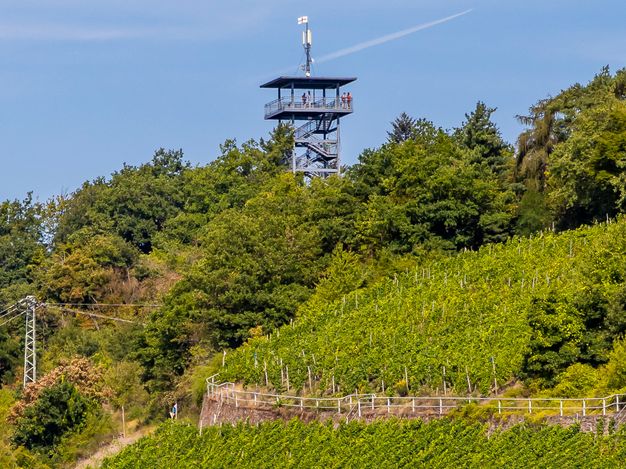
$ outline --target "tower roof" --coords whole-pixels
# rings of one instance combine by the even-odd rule
[[[291,88],[293,84],[293,89],[326,89],[340,87],[356,81],[357,77],[293,77],[281,76],[266,83],[260,86],[262,88]]]

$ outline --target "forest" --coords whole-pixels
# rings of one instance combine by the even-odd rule
[[[308,180],[285,170],[284,162],[293,147],[293,128],[279,125],[268,137],[242,143],[226,139],[217,157],[205,166],[188,164],[181,150],[158,149],[146,164],[125,165],[111,175],[86,182],[72,193],[37,201],[30,192],[21,199],[0,202],[0,312],[29,294],[45,305],[38,312],[38,382],[22,390],[24,321],[0,325],[0,467],[64,466],[90,453],[119,432],[122,411],[131,430],[162,421],[173,401],[180,404],[182,417],[197,415],[205,377],[216,372],[245,384],[283,391],[282,364],[288,365],[297,392],[318,394],[359,390],[403,395],[437,392],[444,382],[458,393],[491,394],[494,375],[501,388],[521,394],[566,396],[617,392],[626,388],[626,69],[612,73],[607,66],[586,84],[575,84],[551,97],[539,100],[519,120],[524,127],[516,142],[505,142],[492,118],[495,109],[479,101],[454,129],[403,112],[389,125],[388,138],[379,147],[363,150],[356,165],[344,168],[342,177]],[[451,425],[486,447],[501,444],[515,446],[513,435],[541,439],[541,432],[559,431],[518,429],[486,441],[482,427],[459,428],[457,423],[433,424],[433,427],[381,423],[370,432],[446,432],[436,425]],[[173,426],[164,428],[156,439],[173,431],[194,445],[211,445],[239,430],[214,430],[200,440],[190,430]],[[316,438],[340,439],[343,432],[369,432],[357,426],[335,431],[322,425],[306,430],[294,423],[280,431],[317,434]],[[565,432],[554,437],[588,446],[590,453],[614,444]],[[305,376],[314,364],[316,385],[307,389]],[[273,432],[273,426],[240,429],[242,432]],[[261,376],[264,362],[269,376]],[[340,389],[330,389],[331,378]]]

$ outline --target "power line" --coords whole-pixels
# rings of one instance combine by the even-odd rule
[[[0,311],[0,315],[1,315],[6,312],[14,308],[15,305],[9,305],[11,306],[7,306],[4,310]]]
[[[108,307],[122,307],[126,306],[131,307],[137,307],[154,308],[159,307],[164,305],[160,304],[143,304],[121,303],[44,303],[45,305],[65,307],[66,306],[79,306],[83,307],[87,306]]]
[[[21,316],[25,313],[24,312],[23,310],[22,312],[1,323],[0,322],[0,327],[1,327],[7,324],[17,318]]]
[[[7,312],[3,314],[0,314],[0,319],[2,319],[8,316],[16,311],[16,309],[13,305],[11,308],[9,308],[6,310]]]
[[[76,314],[87,315],[85,316],[95,317],[121,322],[133,324],[145,325],[145,323],[130,320],[116,317],[103,315],[98,313],[88,312],[57,306],[56,304],[50,304],[46,303],[44,306],[53,308],[65,312]]]

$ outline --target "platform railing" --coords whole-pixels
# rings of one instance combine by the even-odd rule
[[[526,414],[542,413],[548,415],[571,416],[593,416],[620,415],[626,404],[626,394],[616,394],[605,397],[559,398],[527,398],[452,396],[378,396],[374,394],[352,394],[340,397],[315,397],[268,393],[256,391],[237,389],[234,383],[217,383],[214,376],[206,379],[208,397],[238,407],[254,408],[259,407],[282,407],[313,411],[331,412],[340,414],[345,413],[360,417],[365,413],[405,415],[413,413],[439,415],[443,415],[469,404],[474,404],[490,409],[495,413]]]
[[[295,111],[299,112],[312,110],[317,111],[353,111],[353,102],[344,101],[333,96],[334,97],[327,97],[317,98],[309,100],[309,98],[304,99],[300,98],[282,97],[271,102],[265,105],[265,115],[266,117],[282,111]]]

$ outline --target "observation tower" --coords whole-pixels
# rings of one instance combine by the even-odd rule
[[[303,172],[308,177],[322,177],[340,173],[340,119],[352,113],[354,108],[352,94],[341,91],[343,87],[355,81],[355,77],[311,77],[311,67],[313,60],[311,56],[312,35],[308,25],[308,16],[298,17],[298,24],[304,24],[303,45],[306,55],[306,64],[302,66],[305,76],[282,76],[263,84],[261,88],[277,89],[277,99],[265,105],[265,120],[277,120],[281,123],[289,123],[294,127],[295,147],[286,163],[294,173]]]

